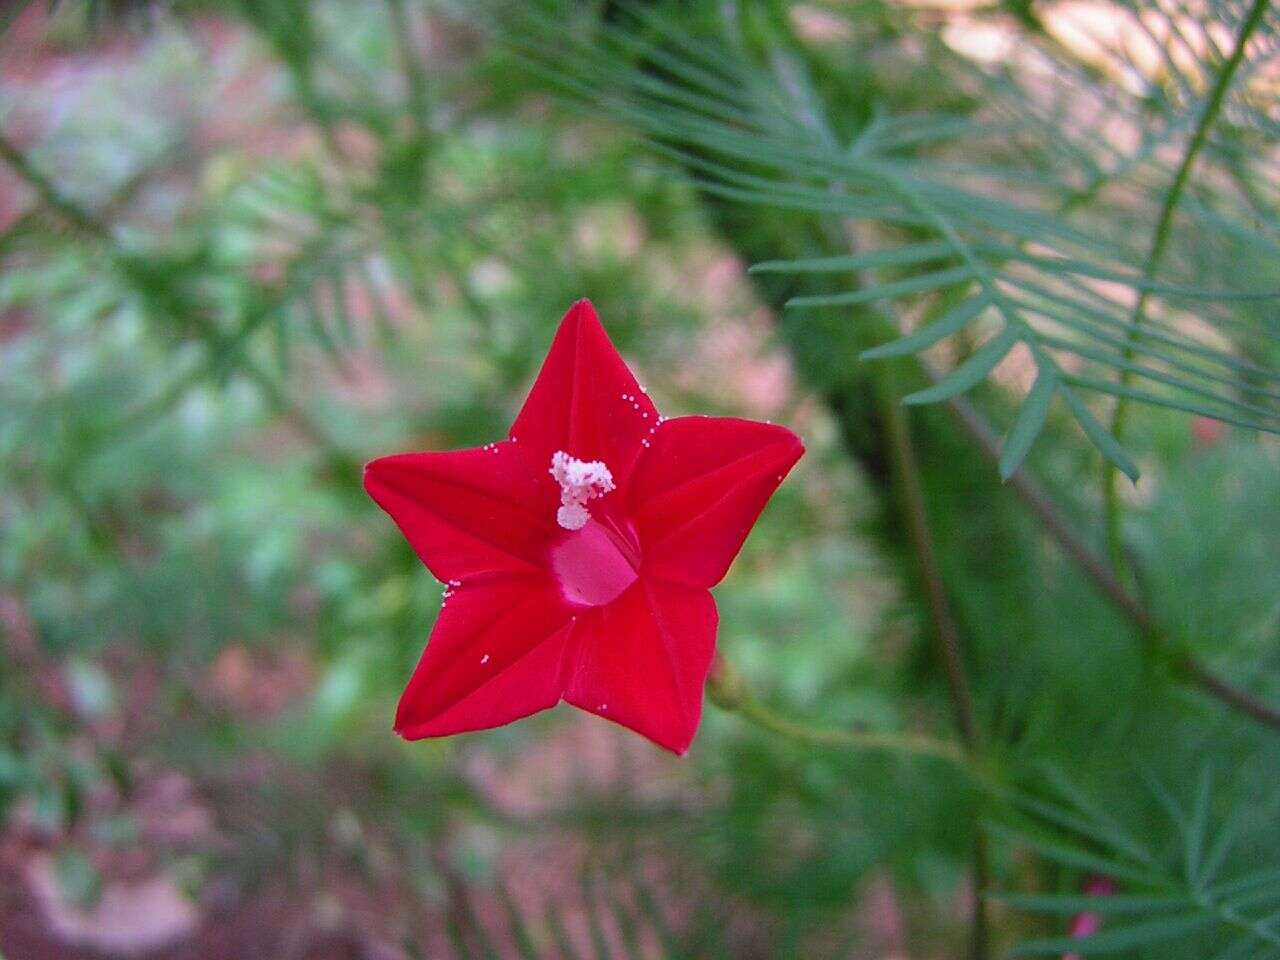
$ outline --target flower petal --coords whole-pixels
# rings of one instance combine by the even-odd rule
[[[423,655],[401,699],[394,728],[407,739],[440,736],[503,725],[557,704],[563,688],[563,665],[573,614],[550,578],[542,575],[503,576],[451,588]]]
[[[495,573],[526,572],[546,568],[549,539],[557,532],[554,522],[557,501],[554,484],[533,470],[515,444],[505,441],[481,448],[449,452],[399,454],[378,459],[367,465],[363,481],[368,494],[391,516],[431,572],[442,581]]]
[[[663,422],[635,470],[627,492],[630,515],[637,529],[643,560],[642,574],[708,589],[722,579],[773,492],[805,450],[796,435],[779,426],[734,418],[684,417]]]
[[[579,616],[574,635],[574,651],[564,698],[576,706],[626,726],[676,754],[686,753],[702,715],[703,688],[713,655],[718,617],[713,599],[706,590],[641,579],[613,603]]]
[[[529,455],[531,463],[549,468],[552,455],[560,450],[582,461],[601,461],[607,466],[620,489],[652,429],[657,425],[658,412],[611,343],[589,300],[580,300],[567,312],[558,330],[544,365],[509,433]]]

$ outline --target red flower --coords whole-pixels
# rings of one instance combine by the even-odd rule
[[[739,419],[702,417],[663,419],[611,344],[589,302],[583,299],[567,312],[529,396],[505,440],[472,450],[402,454],[374,460],[365,470],[365,488],[393,519],[432,573],[447,584],[445,602],[424,654],[397,708],[396,731],[411,740],[503,725],[557,704],[562,700],[628,727],[675,753],[685,753],[700,721],[704,682],[712,659],[718,618],[709,589],[722,579],[773,491],[804,451],[799,439],[782,427]]]

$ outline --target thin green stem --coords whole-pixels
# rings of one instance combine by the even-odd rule
[[[430,101],[427,77],[414,44],[412,26],[403,0],[386,0],[391,20],[391,28],[394,34],[406,79],[409,107],[417,136],[426,141],[430,136],[429,118]]]
[[[862,750],[878,750],[934,757],[958,764],[962,762],[962,753],[955,745],[925,736],[892,732],[852,730],[808,725],[784,717],[757,700],[751,699],[740,704],[737,711],[740,715],[765,729],[797,742]]]
[[[964,667],[959,635],[947,596],[934,545],[928,526],[927,508],[911,438],[907,411],[897,400],[893,390],[887,388],[881,405],[901,510],[911,547],[916,558],[938,656],[944,670],[957,728],[967,751],[974,752],[979,748],[979,739],[970,685]]]
[[[1171,241],[1176,211],[1189,184],[1195,161],[1208,141],[1209,134],[1221,110],[1234,78],[1244,60],[1248,41],[1261,24],[1270,0],[1255,0],[1240,26],[1231,55],[1220,70],[1195,130],[1188,143],[1161,208],[1143,271],[1144,278],[1151,279],[1158,273]],[[1131,584],[1132,577],[1121,534],[1120,482],[1118,468],[1107,460],[1103,467],[1104,513],[1108,549],[1112,565],[1121,579]],[[1123,356],[1126,362],[1133,360],[1133,344],[1140,326],[1145,321],[1149,291],[1139,293],[1130,318],[1130,328]],[[1130,407],[1124,395],[1117,397],[1109,428],[1117,440],[1122,442]],[[1133,370],[1123,369],[1118,381],[1121,386],[1128,386],[1133,377]]]
[[[908,410],[898,401],[893,368],[879,382],[881,393],[880,401],[901,511],[907,527],[908,537],[917,560],[938,656],[944,669],[956,724],[967,761],[977,763],[982,759],[983,747],[975,715],[971,686],[964,665],[959,634],[946,592],[933,539],[929,529],[927,506],[911,436]],[[989,954],[990,922],[985,894],[991,878],[990,850],[980,817],[975,825],[973,881],[974,885],[969,952],[971,960],[984,960]]]
[[[783,716],[756,698],[747,687],[743,678],[726,659],[717,657],[708,686],[710,698],[723,709],[734,712],[765,730],[799,743],[852,749],[885,751],[945,760],[962,767],[967,766],[964,751],[956,744],[922,735],[896,732],[856,730],[809,725]]]
[[[67,197],[28,158],[26,154],[4,135],[0,133],[0,156],[22,180],[32,188],[46,206],[61,216],[79,230],[100,240],[109,242],[113,239],[107,226],[78,204]]]

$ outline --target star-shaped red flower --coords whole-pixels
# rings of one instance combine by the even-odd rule
[[[365,488],[394,520],[431,572],[447,585],[443,609],[397,711],[396,731],[411,740],[503,725],[565,701],[630,728],[679,755],[687,750],[700,720],[704,683],[713,656],[718,617],[709,589],[721,580],[774,490],[804,451],[798,437],[782,427],[740,419],[704,417],[663,418],[611,344],[590,303],[583,299],[567,312],[532,390],[505,440],[471,450],[401,454],[375,460],[366,467]]]

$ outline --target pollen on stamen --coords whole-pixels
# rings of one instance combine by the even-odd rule
[[[605,495],[615,488],[611,472],[602,461],[582,461],[563,451],[556,451],[553,455],[549,472],[561,488],[561,505],[557,512],[557,523],[563,528],[569,530],[581,530],[591,518],[585,504],[590,500]]]

